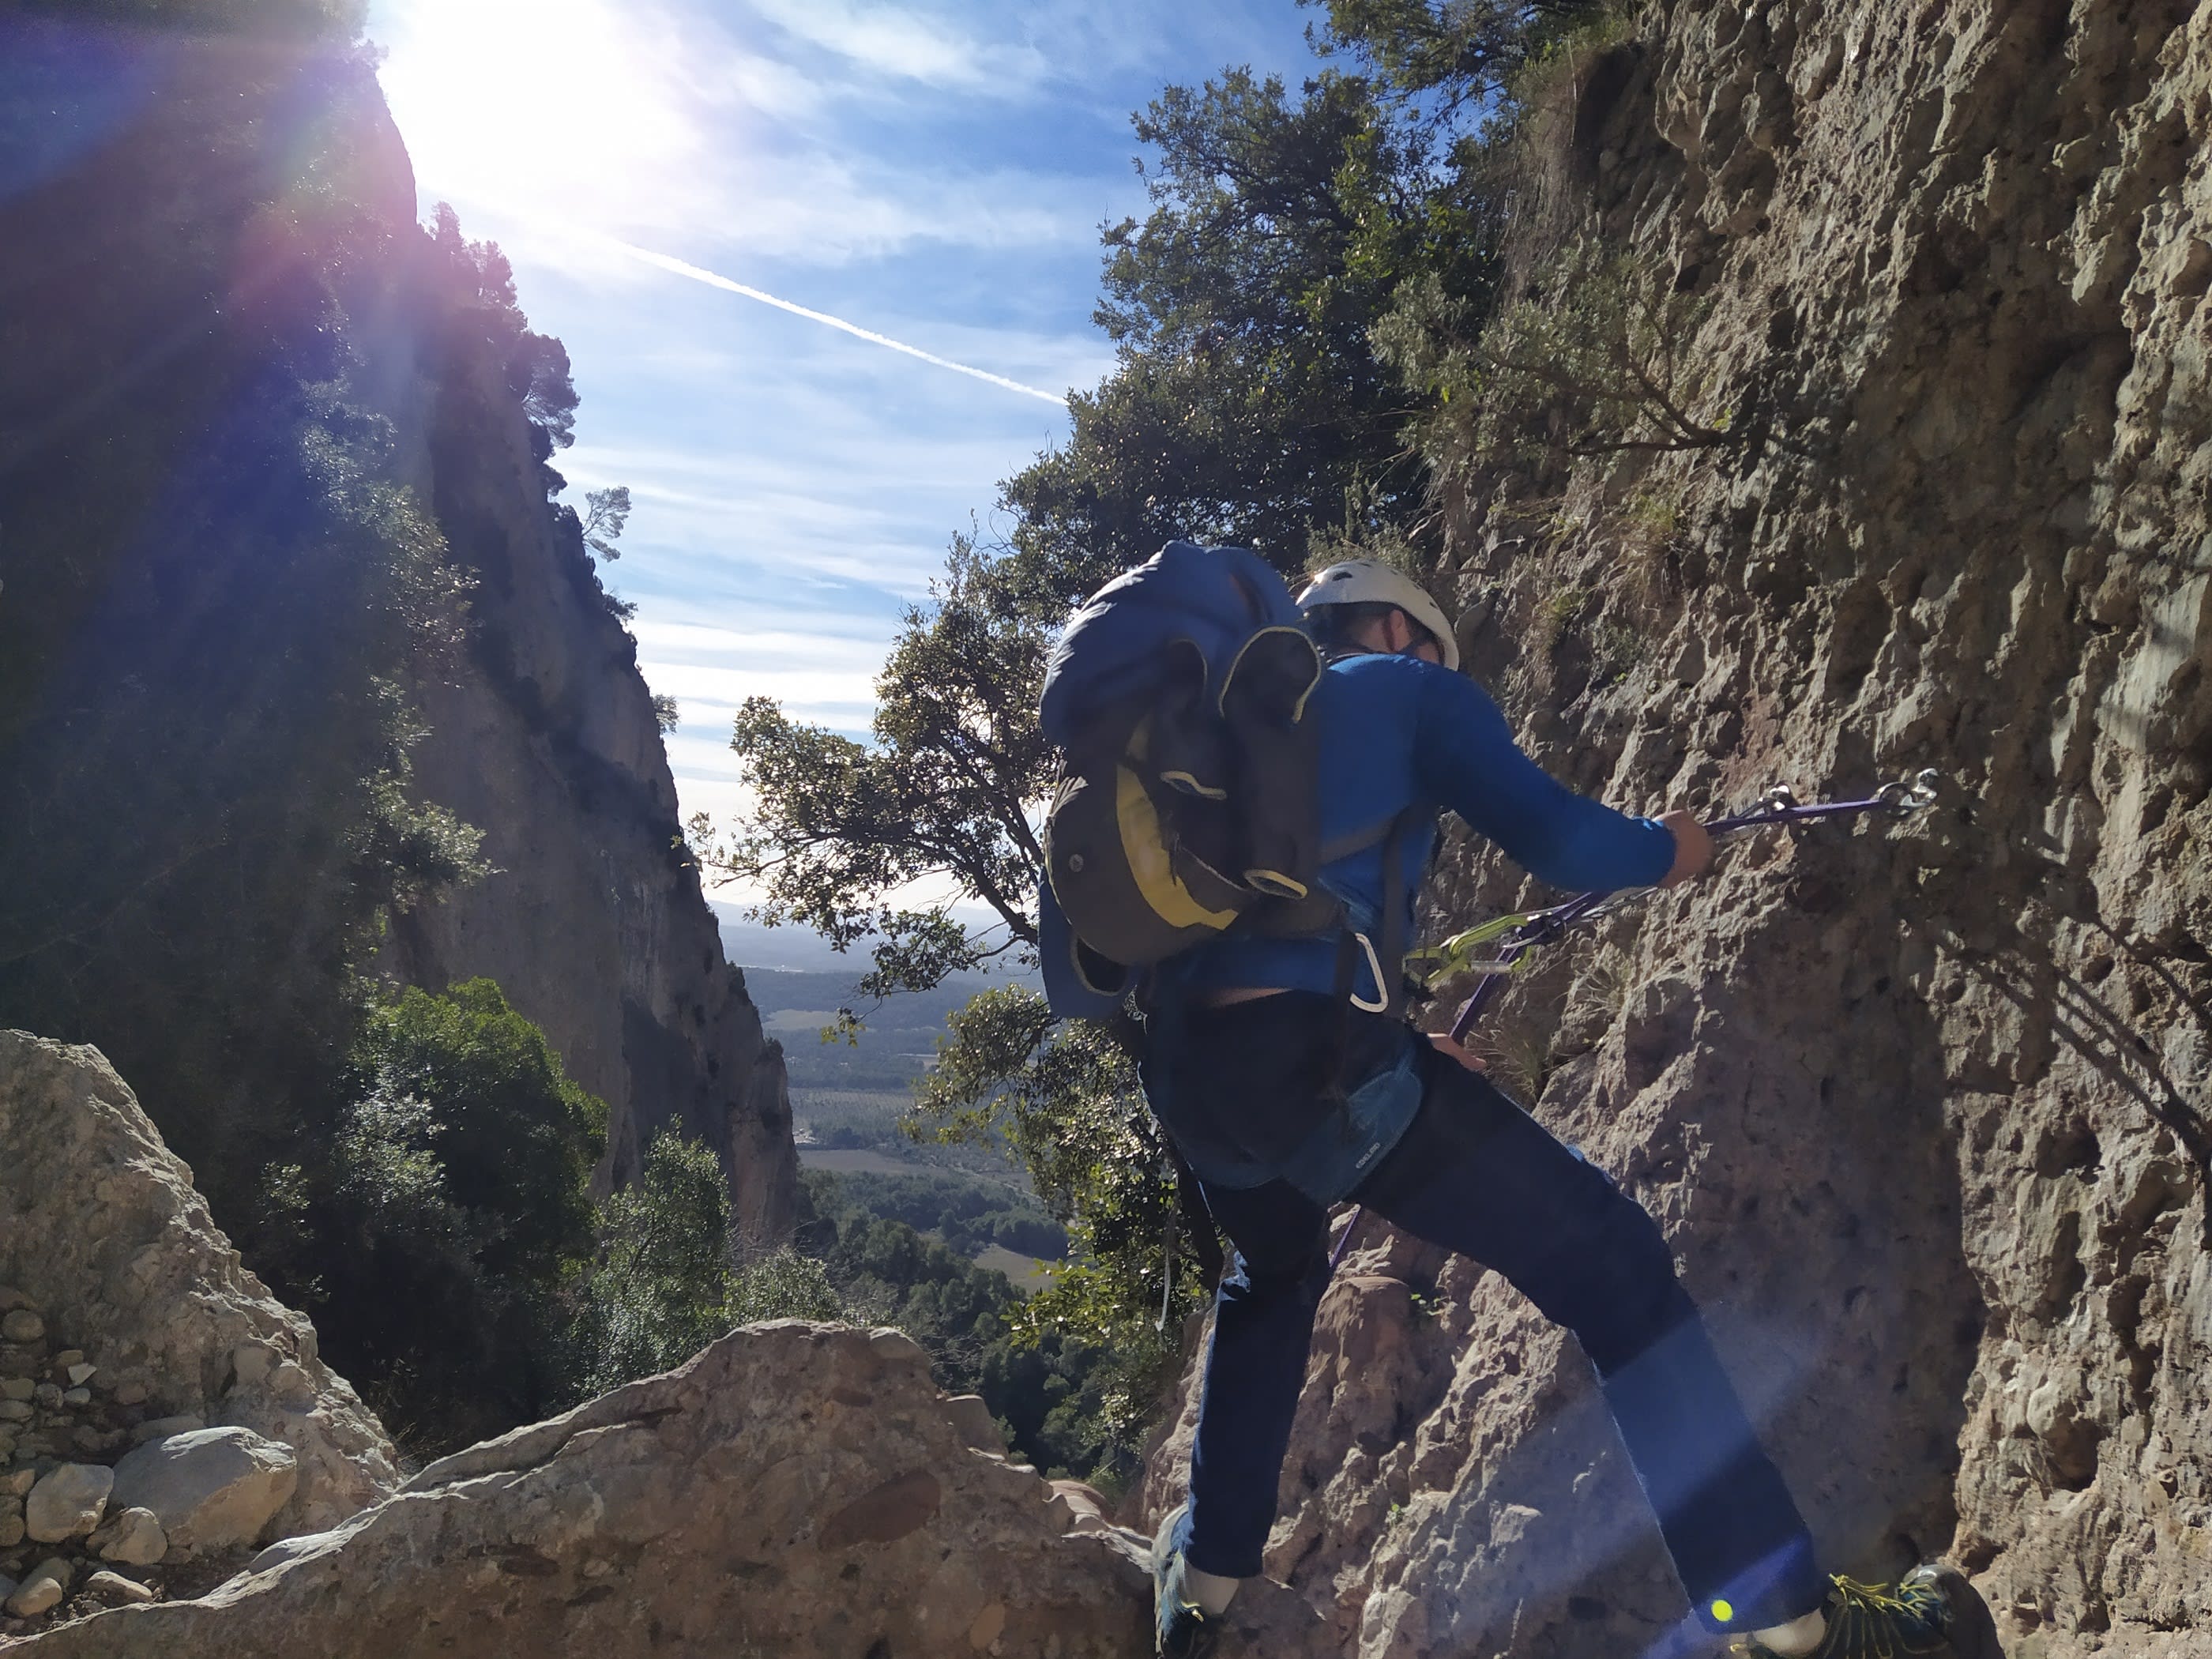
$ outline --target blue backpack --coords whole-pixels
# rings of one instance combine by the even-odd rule
[[[1315,730],[1304,714],[1323,665],[1288,587],[1273,568],[1249,550],[1176,541],[1097,592],[1076,613],[1048,660],[1040,704],[1041,732],[1061,753],[1061,775],[1044,822],[1040,924],[1047,994],[1056,1013],[1101,1017],[1116,1007],[1137,973],[1233,926],[1265,915],[1269,932],[1315,932],[1329,926],[1339,907],[1316,879],[1321,860]]]

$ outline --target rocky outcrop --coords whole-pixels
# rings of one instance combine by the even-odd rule
[[[167,1151],[131,1092],[97,1052],[3,1031],[0,1037],[0,1468],[48,1476],[21,1492],[33,1542],[91,1533],[107,1507],[112,1464],[148,1459],[156,1448],[131,1450],[142,1429],[194,1442],[193,1431],[224,1425],[265,1468],[284,1470],[264,1481],[251,1538],[272,1521],[276,1534],[325,1529],[384,1496],[398,1482],[394,1449],[349,1385],[319,1360],[313,1326],[271,1297],[214,1224],[186,1168]],[[89,1517],[58,1533],[40,1520],[66,1512]],[[56,1464],[80,1466],[84,1474],[54,1481]],[[116,1514],[144,1500],[125,1492]]]
[[[495,1659],[757,1655],[788,1659],[956,1659],[963,1655],[1118,1657],[1148,1649],[1148,1579],[1133,1561],[1142,1541],[1080,1515],[1030,1469],[968,1446],[919,1346],[900,1334],[786,1322],[737,1331],[672,1373],[630,1384],[554,1421],[521,1430],[429,1466],[393,1498],[323,1535],[286,1540],[204,1599],[109,1611],[34,1638],[24,1659],[186,1659],[250,1652],[312,1652],[334,1659],[374,1659],[436,1647]]]
[[[768,1043],[740,974],[725,963],[720,933],[684,845],[674,785],[632,638],[609,610],[574,525],[549,502],[532,429],[497,360],[456,349],[432,358],[428,343],[398,332],[382,340],[382,381],[403,442],[398,469],[419,499],[433,505],[454,562],[474,575],[469,646],[462,659],[416,688],[428,734],[414,755],[419,793],[483,830],[489,874],[470,888],[394,918],[384,961],[403,981],[433,988],[481,975],[496,980],[515,1006],[545,1030],[571,1076],[611,1105],[604,1186],[632,1179],[655,1132],[672,1124],[721,1156],[740,1229],[763,1243],[787,1237],[795,1208],[796,1162],[781,1049]]]
[[[2212,564],[2204,488],[2212,459],[2212,11],[2187,5],[1674,0],[1640,13],[1628,40],[1564,59],[1521,276],[1553,306],[1545,240],[1593,230],[1667,290],[1698,297],[1682,357],[1706,366],[1703,411],[1737,434],[1706,450],[1578,462],[1547,478],[1474,469],[1455,478],[1452,551],[1471,661],[1554,770],[1621,805],[1739,805],[1775,781],[1811,797],[1934,766],[1952,780],[1947,805],[1919,826],[1761,837],[1708,880],[1549,956],[1492,1026],[1503,1068],[1528,1074],[1540,1115],[1620,1178],[1661,1219],[1833,1568],[1881,1577],[1912,1556],[1948,1551],[1977,1577],[2016,1655],[2199,1655],[2212,1639]],[[1652,1651],[1684,1611],[1577,1352],[1480,1267],[1376,1233],[1325,1303],[1268,1563],[1322,1622],[1275,1652],[1526,1656]],[[1463,854],[1443,908],[1462,919],[1527,897],[1507,867]],[[1156,1461],[1147,1509],[1164,1503],[1185,1449],[1173,1436]]]

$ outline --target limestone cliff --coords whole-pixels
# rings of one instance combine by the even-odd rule
[[[434,510],[453,562],[473,574],[468,647],[459,660],[414,688],[428,734],[414,753],[416,787],[482,830],[491,873],[467,889],[395,917],[384,961],[404,981],[431,987],[487,975],[550,1036],[571,1075],[609,1103],[613,1115],[604,1177],[617,1184],[632,1177],[654,1132],[670,1123],[715,1148],[730,1177],[735,1216],[754,1238],[781,1239],[791,1225],[797,1168],[781,1049],[769,1046],[740,974],[725,963],[718,928],[684,843],[675,788],[633,640],[607,608],[574,523],[548,503],[532,426],[495,358],[408,337],[385,342],[393,356],[384,392],[403,438],[398,471]]]
[[[376,967],[425,987],[489,975],[613,1114],[603,1182],[625,1180],[657,1127],[674,1122],[721,1154],[743,1229],[767,1239],[788,1230],[795,1176],[784,1079],[680,846],[675,792],[632,641],[606,605],[571,514],[549,501],[550,428],[574,400],[558,346],[527,333],[502,259],[418,226],[412,169],[363,52],[276,16],[347,7],[229,7],[194,3],[0,9],[7,155],[0,193],[0,1011],[9,1022],[104,1048],[141,1084],[228,1224],[246,1231],[264,1166],[296,1131],[346,1038],[346,985],[380,909],[393,913]],[[480,830],[488,877],[442,901],[403,868],[423,850],[396,798],[410,793]]]
[[[1932,765],[1954,786],[1932,822],[1757,839],[1705,881],[1549,956],[1500,1017],[1500,1064],[1539,1085],[1538,1115],[1613,1173],[1660,1217],[1833,1567],[1879,1577],[1915,1555],[1949,1552],[1977,1576],[2016,1655],[2202,1655],[2212,1647],[2212,548],[2206,516],[2212,329],[2212,9],[2173,3],[1671,0],[1636,12],[1624,39],[1568,54],[1529,136],[1516,282],[1562,308],[1555,250],[1589,233],[1696,306],[1682,356],[1706,367],[1704,411],[1731,434],[1699,451],[1580,460],[1550,478],[1477,465],[1454,477],[1450,556],[1471,662],[1553,770],[1622,805],[1738,806],[1778,781],[1811,799]],[[1268,1563],[1309,1611],[1247,1617],[1271,1652],[1528,1656],[1660,1651],[1684,1613],[1578,1352],[1480,1267],[1379,1235],[1352,1257],[1325,1304]],[[1466,851],[1450,865],[1443,911],[1466,920],[1522,896],[1510,868]],[[1187,1422],[1154,1461],[1151,1510],[1177,1480]]]

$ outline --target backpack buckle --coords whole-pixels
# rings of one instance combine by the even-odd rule
[[[1359,997],[1356,986],[1351,991],[1349,1000],[1352,1006],[1362,1012],[1386,1012],[1390,1006],[1389,985],[1385,977],[1376,946],[1366,934],[1354,930],[1350,936],[1362,950],[1377,989],[1378,1000],[1370,1002]]]

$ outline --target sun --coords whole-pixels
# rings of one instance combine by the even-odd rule
[[[445,199],[500,219],[557,223],[579,230],[617,231],[666,219],[708,162],[706,137],[697,116],[702,89],[689,82],[683,44],[668,14],[632,0],[376,0],[368,33],[387,52],[380,78],[412,159],[423,200]]]

